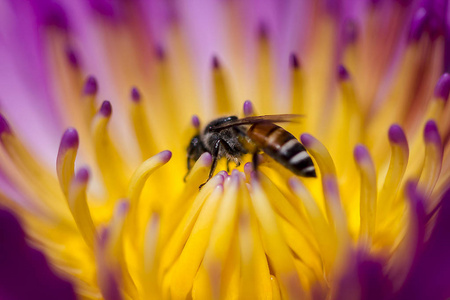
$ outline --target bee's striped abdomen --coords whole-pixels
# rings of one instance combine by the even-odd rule
[[[255,143],[263,151],[292,172],[297,175],[307,177],[316,177],[315,169],[312,160],[301,143],[290,133],[282,128],[270,122],[254,123],[248,130],[247,134]]]

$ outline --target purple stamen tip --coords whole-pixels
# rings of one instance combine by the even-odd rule
[[[408,198],[414,203],[421,201],[422,196],[420,193],[420,191],[418,191],[417,182],[413,180],[410,180],[406,183],[405,188],[405,192]]]
[[[8,123],[2,114],[0,114],[0,135],[4,133],[11,133],[11,129]]]
[[[360,144],[359,144],[355,146],[354,151],[354,157],[357,162],[360,163],[370,158],[370,155],[367,149],[364,145]]]
[[[110,102],[106,100],[102,102],[102,104],[99,111],[102,116],[106,117],[110,117],[112,113],[112,106]]]
[[[128,212],[130,205],[129,201],[126,199],[122,199],[116,206],[116,214],[118,214],[122,215]]]
[[[166,57],[166,53],[164,49],[161,45],[157,45],[155,48],[155,53],[158,60],[163,61]]]
[[[248,100],[244,102],[243,107],[244,115],[247,116],[253,115],[254,111],[252,102],[249,100]]]
[[[82,167],[77,171],[75,176],[75,180],[79,182],[84,182],[84,183],[88,181],[90,176],[90,173],[88,168],[86,167]]]
[[[415,13],[411,22],[409,33],[409,39],[412,40],[419,40],[423,33],[425,29],[428,18],[428,14],[424,7],[420,7]]]
[[[261,21],[258,26],[257,32],[260,39],[267,39],[269,35],[269,31],[268,26],[265,21]]]
[[[307,148],[311,147],[315,140],[315,139],[312,135],[308,134],[305,133],[300,136],[301,143]]]
[[[444,99],[442,100],[447,100],[449,96],[450,90],[450,74],[448,73],[444,73],[440,78],[435,88],[434,92],[435,96]]]
[[[172,152],[168,150],[165,150],[161,152],[157,155],[160,155],[161,160],[165,163],[166,163],[170,160],[172,156]]]
[[[424,130],[424,138],[426,143],[435,143],[440,144],[441,142],[441,140],[439,132],[435,121],[433,120],[428,120],[426,124]]]
[[[290,64],[291,68],[296,69],[297,69],[301,66],[300,65],[297,55],[294,53],[293,52],[290,56]]]
[[[79,139],[78,132],[73,128],[68,128],[64,133],[62,138],[61,141],[61,147],[68,148],[77,148],[79,144]]]
[[[220,63],[218,57],[214,55],[212,59],[212,65],[213,69],[217,70],[218,69],[220,68]]]
[[[204,153],[200,156],[199,160],[201,160],[202,164],[205,165],[210,166],[212,163],[212,157],[210,153],[206,152]]]
[[[339,195],[339,191],[338,186],[336,180],[336,178],[332,176],[326,176],[324,179],[324,189],[329,193],[327,194],[335,195],[335,196]]]
[[[67,47],[65,53],[66,51],[66,56],[68,61],[72,67],[77,68],[79,68],[80,64],[79,59],[76,53],[73,49],[72,47]]]
[[[398,124],[393,124],[389,129],[388,133],[389,139],[392,143],[399,144],[407,144],[407,140],[403,130]]]
[[[69,26],[67,17],[66,13],[61,5],[55,2],[50,2],[50,3],[42,5],[43,6],[38,9],[42,11],[43,23],[48,26],[53,27],[55,27],[64,30],[68,30]]]
[[[98,86],[97,81],[94,76],[89,76],[86,81],[84,87],[83,93],[86,95],[94,95],[96,94],[98,90]]]
[[[200,126],[200,121],[197,115],[193,115],[191,119],[191,122],[194,128],[198,129]]]
[[[131,97],[132,101],[137,102],[139,102],[141,99],[141,95],[139,91],[136,87],[133,87],[131,91]]]
[[[358,37],[358,29],[355,20],[351,19],[346,19],[344,25],[344,29],[343,35],[344,41],[348,44],[354,43],[357,39]]]
[[[339,80],[344,81],[349,79],[350,77],[350,76],[347,70],[343,65],[339,65],[338,68],[338,76]]]
[[[436,17],[430,18],[428,25],[428,32],[430,33],[430,37],[434,40],[443,34],[445,30],[445,26],[443,21],[439,20],[439,18],[435,16]]]

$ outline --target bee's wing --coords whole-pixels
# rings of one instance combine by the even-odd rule
[[[257,123],[269,122],[274,123],[297,122],[298,119],[302,117],[302,115],[294,114],[279,114],[277,115],[272,115],[252,116],[227,122],[213,127],[208,129],[214,131],[221,130],[227,128],[242,125],[249,125]]]

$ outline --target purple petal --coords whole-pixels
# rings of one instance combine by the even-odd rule
[[[25,234],[15,216],[8,211],[0,208],[0,299],[28,300],[29,299],[59,299],[76,300],[75,294],[72,286],[69,282],[58,277],[50,267],[44,255],[39,251],[28,246],[25,240]]]
[[[442,196],[441,205],[433,231],[429,239],[426,243],[423,251],[416,261],[411,270],[408,278],[395,299],[447,299],[450,295],[450,285],[449,285],[450,271],[450,189]]]

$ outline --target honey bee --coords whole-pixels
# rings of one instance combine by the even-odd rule
[[[208,178],[200,187],[200,188],[210,180],[213,175],[219,160],[224,156],[227,160],[227,168],[230,161],[240,166],[242,156],[249,153],[253,155],[253,166],[256,171],[258,163],[258,154],[262,151],[286,168],[297,175],[305,177],[316,177],[315,167],[311,158],[302,144],[289,132],[274,123],[291,122],[300,115],[280,114],[282,115],[276,115],[252,116],[239,119],[237,116],[231,116],[219,118],[212,121],[205,127],[203,131],[192,138],[187,149],[187,167],[188,171],[185,177],[186,178],[192,167],[192,163],[199,159],[202,154],[206,152],[210,153],[213,159]]]

